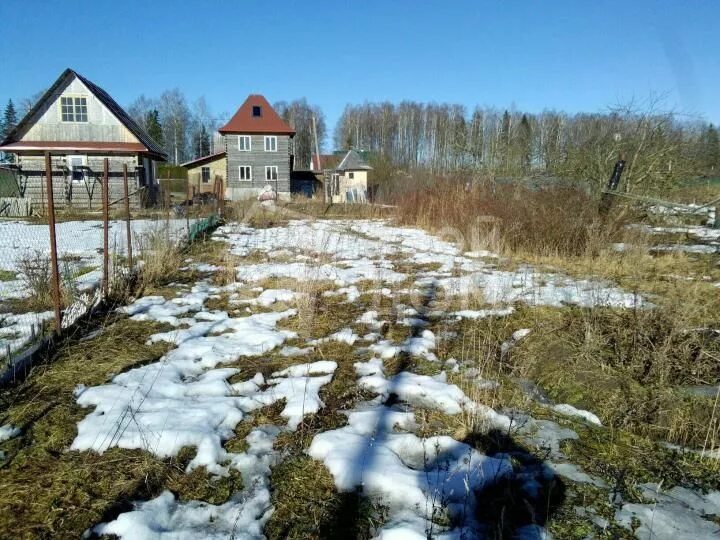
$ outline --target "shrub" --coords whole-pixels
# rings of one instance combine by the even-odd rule
[[[509,253],[569,256],[595,255],[623,224],[616,215],[604,220],[599,211],[598,203],[582,190],[571,187],[557,186],[534,189],[521,184],[499,185],[489,182],[480,183],[468,189],[460,182],[436,182],[431,186],[402,195],[396,200],[400,220],[404,223],[451,234],[463,242],[466,249],[489,249]]]

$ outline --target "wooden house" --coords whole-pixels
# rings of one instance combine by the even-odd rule
[[[84,209],[99,209],[102,203],[101,185],[105,158],[109,160],[110,201],[123,197],[123,167],[127,166],[132,206],[152,204],[157,196],[156,162],[166,160],[165,152],[117,103],[106,91],[71,69],[66,69],[0,145],[0,151],[11,153],[16,157],[13,169],[20,197],[32,199],[32,205],[44,205],[46,197],[45,164],[44,153],[51,152],[54,201],[57,207],[69,207]]]
[[[216,193],[216,189],[217,181],[222,181],[224,187],[227,174],[227,159],[225,150],[193,160],[182,164],[187,170],[188,180],[193,193]]]
[[[312,157],[311,168],[316,171],[322,171],[324,180],[325,192],[325,198],[327,202],[339,203],[343,202],[356,203],[368,202],[370,198],[368,178],[368,173],[373,169],[357,151],[352,149],[343,154],[322,155],[318,157],[315,153]]]
[[[231,200],[255,198],[269,186],[276,192],[279,199],[290,199],[290,174],[293,168],[293,139],[295,132],[288,124],[284,122],[263,96],[255,94],[249,96],[226,125],[218,130],[224,136],[226,167],[226,197]]]

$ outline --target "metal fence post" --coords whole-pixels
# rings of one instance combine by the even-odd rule
[[[132,239],[131,234],[131,223],[130,202],[128,184],[127,164],[123,164],[123,172],[124,194],[125,200],[126,222],[127,246],[128,266],[132,272],[133,264]]]
[[[54,200],[52,177],[52,165],[50,152],[45,152],[45,158],[46,180],[48,208],[48,221],[52,271],[52,288],[56,327],[56,333],[60,333],[62,320],[61,306],[60,283],[57,248]]]
[[[109,160],[105,157],[104,162],[103,187],[102,191],[103,201],[103,297],[106,299],[109,295]]]

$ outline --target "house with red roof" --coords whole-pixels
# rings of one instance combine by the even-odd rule
[[[290,176],[293,166],[293,139],[295,132],[277,113],[262,95],[254,94],[248,97],[228,123],[218,130],[224,139],[227,165],[227,196],[232,200],[255,198],[269,187],[282,199],[290,199]]]
[[[256,198],[262,193],[273,192],[280,199],[290,199],[290,178],[293,167],[293,139],[295,132],[276,112],[263,95],[253,94],[248,97],[229,121],[218,130],[223,140],[224,151],[203,157],[183,164],[194,186],[197,182],[202,192],[205,184],[211,185],[222,168],[226,189],[226,199],[237,200]]]

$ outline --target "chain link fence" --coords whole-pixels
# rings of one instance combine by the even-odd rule
[[[219,223],[224,210],[224,186],[221,179],[216,179],[211,189],[199,190],[188,180],[174,183],[175,190],[159,187],[150,199],[138,197],[136,171],[129,172],[127,165],[103,160],[94,207],[79,208],[67,204],[65,183],[50,155],[45,155],[45,171],[41,177],[43,197],[39,201],[34,197],[23,197],[7,188],[3,200],[22,209],[21,217],[28,207],[28,217],[17,218],[0,216],[0,385],[22,377],[39,352],[57,337],[62,337],[84,317],[92,317],[94,309],[114,302],[154,269],[161,250],[187,246]]]

